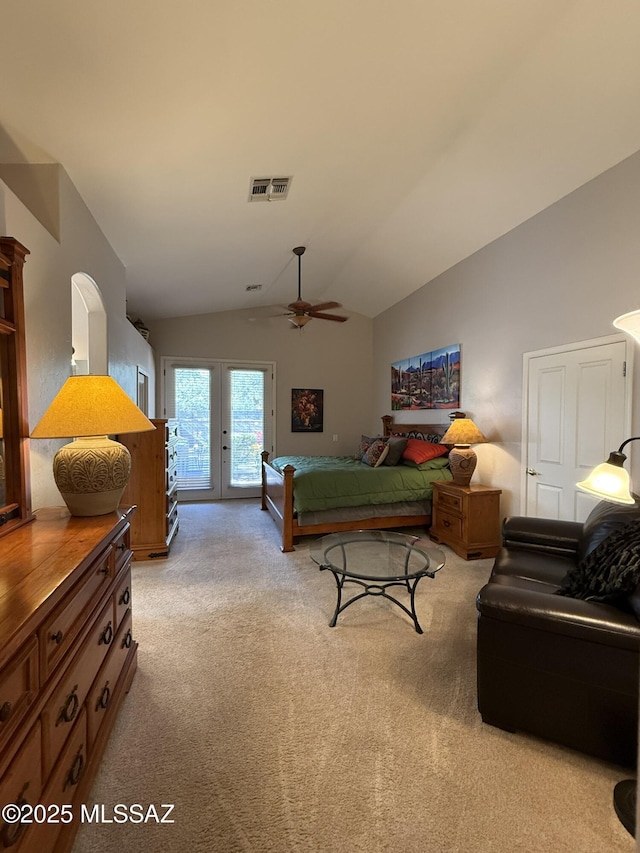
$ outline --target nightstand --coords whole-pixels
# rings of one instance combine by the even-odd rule
[[[429,532],[430,538],[436,542],[446,544],[466,560],[495,557],[500,546],[500,512],[499,505],[501,490],[475,484],[464,486],[456,485],[450,481],[438,481],[433,484],[432,525]]]

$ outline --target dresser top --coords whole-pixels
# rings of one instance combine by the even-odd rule
[[[34,625],[63,599],[80,575],[125,526],[133,509],[119,510],[102,516],[88,517],[73,517],[65,507],[52,507],[36,511],[34,520],[0,539],[0,666],[4,661],[6,656],[34,630]]]

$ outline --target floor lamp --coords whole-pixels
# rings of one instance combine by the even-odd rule
[[[631,505],[635,503],[630,491],[630,481],[629,474],[623,466],[627,457],[623,452],[624,447],[632,441],[640,440],[640,436],[629,438],[622,443],[617,451],[612,451],[607,461],[596,466],[584,481],[577,483],[578,488],[598,498],[620,504]],[[615,785],[613,795],[614,808],[619,819],[630,834],[635,837],[636,821],[637,783],[636,779],[627,779],[619,782]]]

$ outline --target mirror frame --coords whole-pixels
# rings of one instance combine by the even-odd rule
[[[0,302],[0,375],[2,395],[1,405],[2,411],[4,469],[6,489],[4,506],[0,506],[0,538],[33,519],[31,505],[27,385],[23,282],[23,267],[28,250],[13,237],[0,237],[0,288],[2,298]]]

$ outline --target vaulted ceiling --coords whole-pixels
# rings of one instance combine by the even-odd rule
[[[307,245],[302,268],[302,296],[311,301],[337,300],[350,310],[373,317],[488,243],[640,148],[640,4],[635,0],[366,0],[38,0],[3,0],[0,126],[15,162],[60,162],[126,267],[130,312],[153,318],[290,303],[297,294],[297,261],[291,248]],[[294,176],[286,200],[249,202],[250,179]]]

